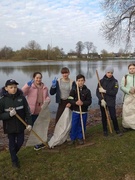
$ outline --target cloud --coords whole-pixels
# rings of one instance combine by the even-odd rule
[[[60,48],[64,48],[64,51],[67,52],[71,49],[75,50],[76,43],[79,41],[83,42],[88,41],[93,42],[95,46],[99,49],[101,45],[102,50],[104,46],[107,47],[102,39],[99,35],[99,30],[103,17],[99,4],[100,0],[29,0],[28,2],[25,0],[18,1],[18,0],[4,0],[0,2],[0,10],[1,8],[0,17],[0,27],[1,31],[0,42],[0,47],[3,47],[5,45],[12,47],[15,50],[25,46],[30,40],[34,40],[40,44],[43,49],[46,49],[48,44],[52,44],[52,46],[59,46]]]

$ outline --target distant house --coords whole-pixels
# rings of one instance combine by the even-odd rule
[[[101,56],[97,53],[91,53],[87,54],[81,54],[81,58],[86,59],[99,59],[100,57]],[[68,53],[67,56],[69,59],[77,59],[78,57],[78,53]]]
[[[82,54],[81,56],[83,59],[87,59],[88,57],[88,55],[86,54]]]
[[[129,55],[130,58],[135,58],[135,52],[130,54]]]
[[[113,53],[113,56],[116,58],[121,57],[121,54],[119,53]]]
[[[74,59],[78,58],[78,54],[76,53],[68,53],[67,56],[69,59]]]
[[[101,58],[99,54],[97,53],[88,53],[87,58],[93,59],[97,59]]]

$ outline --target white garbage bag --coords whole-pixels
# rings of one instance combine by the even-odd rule
[[[49,147],[52,148],[57,145],[59,145],[63,143],[68,139],[70,130],[71,128],[71,114],[72,114],[70,109],[69,108],[65,108],[65,109],[57,123],[55,127],[54,133],[49,142],[48,143]]]
[[[128,128],[135,129],[135,97],[132,95],[130,95],[126,97],[124,101],[122,113],[122,124],[124,128]]]
[[[33,129],[41,139],[45,142],[47,142],[48,126],[49,128],[50,118],[50,113],[48,105],[48,102],[46,102],[43,106],[34,124]],[[33,146],[37,144],[41,144],[42,142],[31,132],[27,142],[26,141],[26,146]]]

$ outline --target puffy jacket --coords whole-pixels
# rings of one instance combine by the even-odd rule
[[[27,98],[28,103],[30,107],[31,113],[33,114],[35,110],[37,99],[38,90],[36,86],[35,87],[34,83],[30,86],[27,85],[27,82],[22,88],[22,90],[24,94]],[[50,102],[50,98],[48,93],[48,89],[44,84],[43,89],[43,102]]]
[[[80,99],[83,103],[82,107],[81,105],[82,112],[87,112],[88,110],[88,106],[90,106],[92,102],[91,92],[86,86],[85,84],[81,89],[79,87]],[[70,102],[72,106],[72,110],[77,111],[79,112],[80,110],[79,111],[79,107],[80,106],[76,105],[76,101],[78,101],[78,96],[77,89],[76,87],[72,89],[69,95],[68,102],[69,100],[69,104]]]
[[[25,127],[25,126],[16,116],[10,117],[9,110],[10,107],[15,108],[15,109],[17,113],[27,124],[31,125],[32,123],[29,107],[26,99],[23,95],[22,91],[18,89],[17,90],[16,94],[8,94],[8,93],[3,87],[1,92],[0,107],[0,120],[3,120],[3,126],[4,132],[5,134],[12,133],[19,133],[24,131]]]
[[[50,94],[52,95],[56,94],[56,103],[60,103],[61,98],[60,87],[60,82],[61,78],[57,80],[56,87],[55,88],[53,87],[50,88]],[[75,82],[70,79],[70,90],[74,87],[75,83]]]
[[[132,87],[135,87],[135,75],[133,74],[128,74],[124,76],[123,77],[121,81],[120,89],[123,91],[125,96],[124,95],[125,99],[130,93],[129,92]]]
[[[115,106],[116,102],[116,95],[118,91],[118,82],[113,76],[110,78],[109,78],[105,75],[100,81],[101,85],[106,91],[106,93],[103,93],[104,97],[105,102],[106,100],[107,105],[113,107],[111,106]],[[96,91],[96,94],[99,100],[99,104],[100,104],[102,99],[103,99],[101,94],[98,89],[99,88],[99,84]]]

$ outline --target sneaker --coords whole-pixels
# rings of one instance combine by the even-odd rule
[[[38,144],[34,146],[34,150],[38,150],[37,151],[46,147],[45,146],[44,144]]]
[[[106,131],[105,130],[103,134],[106,138],[108,136],[108,132]]]
[[[79,145],[83,145],[84,143],[85,142],[81,139],[78,139],[78,143]]]
[[[131,129],[127,128],[124,128],[123,126],[123,132],[127,132]]]
[[[72,140],[68,142],[68,145],[72,145],[75,144],[75,141]]]
[[[116,134],[118,134],[120,136],[124,135],[118,130],[117,132],[116,130]]]
[[[15,168],[20,168],[20,164],[18,160],[17,162],[12,162],[12,167]]]

